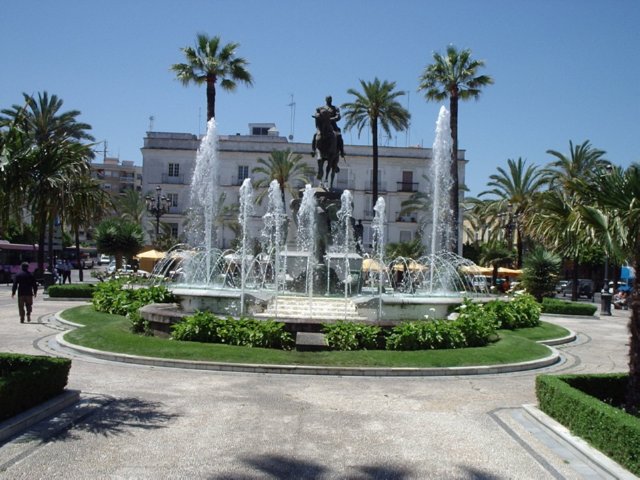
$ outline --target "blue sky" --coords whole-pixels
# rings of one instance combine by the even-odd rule
[[[219,92],[215,111],[220,134],[246,133],[249,122],[274,122],[283,136],[293,134],[296,141],[309,142],[313,131],[312,112],[330,93],[338,105],[351,99],[346,89],[359,87],[359,79],[396,81],[397,89],[411,92],[402,100],[412,113],[410,134],[398,133],[382,144],[432,146],[439,104],[427,103],[417,90],[418,78],[436,51],[443,52],[448,44],[471,49],[474,57],[487,62],[483,72],[492,76],[496,84],[485,89],[479,100],[460,104],[459,145],[468,151],[467,185],[474,196],[485,188],[488,178],[510,158],[522,157],[539,166],[549,162],[548,148],[568,153],[570,139],[577,144],[589,139],[595,147],[605,150],[610,161],[625,166],[640,159],[640,97],[637,86],[640,75],[640,2],[633,0],[546,0],[526,1],[500,0],[459,0],[455,2],[356,0],[345,1],[163,0],[58,1],[4,0],[0,12],[0,109],[21,102],[21,94],[47,91],[64,99],[64,108],[81,110],[81,120],[92,125],[96,140],[108,142],[109,155],[140,163],[143,138],[154,116],[153,130],[204,134],[206,111],[204,87],[182,87],[168,68],[184,59],[179,48],[194,44],[195,33],[202,32],[240,43],[239,55],[247,59],[255,82],[252,88],[240,86],[235,93]],[[345,133],[346,143],[368,144],[369,136]],[[293,126],[290,106],[292,93],[296,105]]]

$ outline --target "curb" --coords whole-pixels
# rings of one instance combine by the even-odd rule
[[[538,341],[538,343],[548,346],[554,346],[561,345],[573,342],[577,339],[577,335],[573,330],[567,329],[570,332],[567,336],[554,339],[544,340]]]
[[[57,413],[78,402],[80,398],[80,391],[76,390],[65,390],[64,392],[41,404],[35,406],[4,421],[0,422],[0,443],[4,443],[8,439],[34,425],[42,420],[52,416]]]
[[[546,431],[562,440],[568,444],[577,451],[588,458],[594,464],[604,472],[617,479],[626,480],[639,479],[633,474],[616,462],[598,450],[591,446],[584,440],[571,434],[567,428],[546,414],[534,405],[526,404],[521,406],[529,416],[543,427]]]
[[[80,346],[67,342],[63,337],[66,332],[62,332],[56,336],[56,341],[62,346],[75,352],[104,360],[150,366],[231,372],[282,374],[352,376],[393,377],[454,376],[479,375],[510,373],[545,368],[553,365],[561,361],[561,356],[553,347],[549,347],[551,351],[550,355],[541,359],[525,362],[510,364],[479,366],[439,368],[419,368],[415,367],[397,368],[373,367],[341,367],[285,365],[250,364],[179,360],[139,356],[102,351]]]

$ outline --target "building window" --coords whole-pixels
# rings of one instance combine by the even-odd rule
[[[169,163],[168,168],[168,176],[173,177],[178,177],[179,175],[179,169],[180,165],[176,163]]]
[[[178,224],[176,223],[169,223],[168,226],[170,227],[171,231],[171,237],[176,238],[178,237]]]
[[[240,165],[238,167],[238,184],[242,184],[243,180],[247,178],[249,178],[249,167]]]
[[[178,205],[178,193],[168,193],[167,196],[170,202],[170,206],[173,207],[177,207]]]
[[[399,233],[399,241],[402,243],[406,243],[411,242],[412,238],[412,232],[410,231],[400,230]]]
[[[252,127],[252,135],[268,136],[269,128],[267,127]]]

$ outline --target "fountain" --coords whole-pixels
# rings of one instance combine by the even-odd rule
[[[384,261],[386,202],[382,196],[375,201],[373,225],[374,251],[365,259],[357,253],[353,225],[353,196],[349,190],[338,193],[306,185],[294,203],[291,217],[297,224],[295,250],[285,244],[286,232],[289,226],[278,182],[274,180],[269,187],[258,253],[250,252],[250,234],[247,222],[253,211],[253,192],[250,180],[245,179],[240,189],[240,205],[241,247],[237,250],[221,250],[215,246],[215,219],[217,212],[217,163],[215,122],[211,120],[198,152],[192,185],[192,208],[190,245],[177,245],[153,271],[180,299],[180,315],[197,310],[208,310],[223,315],[273,318],[294,324],[303,329],[313,329],[312,325],[339,320],[350,320],[392,325],[400,321],[423,319],[428,312],[430,317],[445,318],[451,305],[460,304],[463,297],[484,297],[488,291],[474,291],[471,281],[475,264],[451,252],[442,251],[454,227],[446,222],[450,217],[441,198],[449,182],[446,165],[450,157],[451,142],[447,109],[442,107],[438,118],[433,149],[432,216],[429,242],[431,246],[430,253],[418,259],[400,257]]]

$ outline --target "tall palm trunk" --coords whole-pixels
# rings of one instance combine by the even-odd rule
[[[578,275],[579,264],[577,255],[573,260],[572,283],[571,300],[574,302],[578,300],[578,292],[579,288]]]
[[[207,100],[207,123],[210,119],[215,117],[215,111],[216,91],[215,84],[216,80],[215,77],[208,77],[207,80],[206,92]]]
[[[451,233],[449,248],[450,252],[459,253],[458,246],[459,212],[458,183],[458,96],[457,91],[450,94],[450,125],[452,140],[452,145],[450,169],[451,184],[449,187],[449,197],[452,222],[453,227]]]
[[[373,199],[372,204],[372,210],[375,205],[377,201],[379,193],[378,190],[378,118],[371,118],[372,144],[373,158],[372,169],[373,167],[372,176],[372,195]]]
[[[74,229],[75,237],[75,245],[76,259],[78,267],[79,273],[79,281],[82,282],[83,280],[83,262],[81,257],[80,248],[79,228],[77,225]]]

